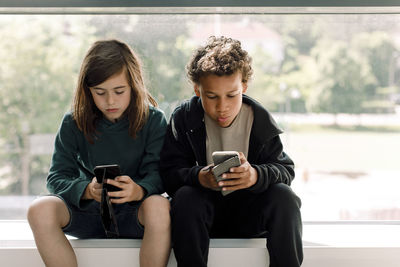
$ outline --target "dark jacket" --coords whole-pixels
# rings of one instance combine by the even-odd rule
[[[199,171],[207,165],[206,158],[206,132],[204,120],[204,111],[199,97],[194,96],[177,107],[174,111],[168,125],[163,147],[160,157],[160,173],[167,193],[171,196],[183,185],[188,185],[197,187],[201,187],[198,177]],[[283,146],[279,137],[282,132],[278,127],[268,111],[253,99],[247,96],[243,95],[243,102],[251,106],[254,113],[254,119],[250,135],[249,148],[247,160],[257,171],[258,177],[256,184],[246,190],[257,193],[267,190],[270,184],[279,183],[284,183],[289,185],[294,178],[294,163],[283,151]]]

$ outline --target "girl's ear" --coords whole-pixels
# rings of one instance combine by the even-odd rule
[[[199,85],[198,84],[194,84],[194,91],[196,95],[196,96],[200,97],[200,92]]]

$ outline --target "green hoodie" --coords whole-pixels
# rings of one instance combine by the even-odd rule
[[[83,210],[89,201],[81,199],[86,187],[94,177],[93,168],[98,165],[115,164],[120,165],[122,175],[128,176],[145,189],[147,196],[153,194],[164,192],[159,172],[159,154],[163,144],[166,126],[166,120],[162,111],[150,106],[148,120],[138,133],[135,139],[129,135],[129,121],[125,118],[115,123],[113,123],[104,118],[98,122],[96,129],[99,133],[93,144],[89,143],[82,132],[78,128],[70,112],[64,116],[55,140],[55,145],[51,165],[47,179],[47,187],[50,193],[59,195],[68,202]]]

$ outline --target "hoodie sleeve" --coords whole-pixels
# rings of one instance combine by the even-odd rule
[[[258,179],[256,183],[251,187],[247,189],[255,193],[259,193],[267,190],[270,184],[282,183],[290,185],[295,175],[294,168],[294,164],[290,157],[283,151],[283,146],[279,136],[279,134],[264,145],[262,149],[259,157],[256,164],[251,164],[256,170],[258,175]]]
[[[59,195],[64,199],[73,205],[82,209],[84,206],[85,201],[81,201],[81,198],[87,186],[91,180],[86,174],[80,171],[79,164],[77,160],[78,152],[78,130],[72,117],[73,116],[67,114],[63,119],[62,123],[56,136],[54,150],[51,164],[47,180],[47,187],[50,193]]]

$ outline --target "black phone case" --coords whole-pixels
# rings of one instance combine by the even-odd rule
[[[94,173],[96,177],[98,183],[103,183],[103,177],[107,179],[116,179],[114,178],[120,175],[120,169],[118,165],[103,165],[101,166],[96,166],[94,169]],[[103,184],[104,187],[109,191],[120,191],[121,189],[112,185],[108,184]]]

